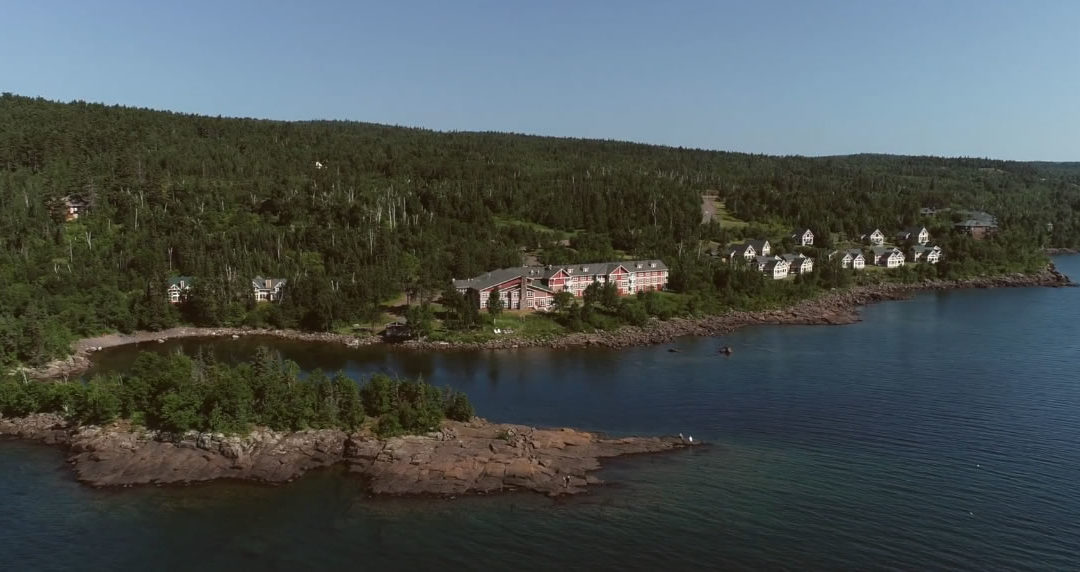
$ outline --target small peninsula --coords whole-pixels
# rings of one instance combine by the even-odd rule
[[[465,395],[425,383],[376,375],[361,385],[340,374],[331,378],[317,371],[303,378],[295,363],[279,361],[264,350],[253,362],[230,367],[199,358],[142,353],[130,374],[93,377],[89,382],[0,381],[0,435],[66,447],[76,478],[84,484],[102,487],[181,484],[230,479],[270,483],[290,482],[308,471],[338,465],[365,479],[373,494],[410,495],[455,495],[527,490],[554,496],[578,494],[602,482],[590,473],[600,468],[600,458],[669,451],[696,445],[689,437],[637,437],[611,438],[570,429],[539,429],[518,425],[492,423],[476,417]]]
[[[344,464],[349,472],[365,479],[371,492],[380,495],[438,495],[489,494],[522,490],[557,496],[578,494],[604,482],[590,473],[599,469],[602,458],[669,451],[700,445],[677,438],[643,437],[610,438],[571,429],[539,429],[517,425],[492,423],[479,419],[466,422],[446,421],[439,430],[424,434],[381,438],[371,434],[332,429],[318,429],[290,432],[257,429],[242,437],[191,431],[180,435],[142,429],[122,423],[106,426],[72,426],[57,414],[36,414],[18,418],[0,417],[0,435],[34,440],[67,448],[75,477],[84,484],[103,487],[184,484],[229,479],[275,484],[292,481],[309,471]]]

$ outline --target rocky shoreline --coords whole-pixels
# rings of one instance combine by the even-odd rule
[[[958,280],[931,280],[908,284],[890,283],[862,286],[830,292],[783,309],[756,311],[734,311],[720,315],[691,318],[676,318],[665,321],[653,320],[645,327],[625,326],[615,331],[588,333],[573,333],[549,339],[524,339],[511,336],[482,342],[435,342],[414,340],[394,345],[422,351],[505,349],[532,347],[565,348],[589,346],[615,348],[666,343],[683,336],[711,336],[727,334],[741,327],[752,325],[834,325],[855,323],[859,320],[858,308],[874,302],[907,299],[920,292],[980,288],[1026,287],[1059,287],[1076,285],[1052,265],[1037,274],[1014,274]],[[377,336],[358,337],[346,334],[301,332],[295,330],[179,327],[156,332],[138,332],[131,334],[111,334],[80,340],[73,345],[73,355],[38,368],[25,370],[28,376],[43,379],[77,375],[91,366],[89,354],[107,348],[137,343],[148,343],[187,337],[216,337],[269,336],[292,340],[340,344],[355,348],[384,342]]]
[[[0,418],[0,436],[33,440],[66,448],[77,481],[96,487],[185,484],[224,479],[244,480],[270,484],[290,482],[308,471],[343,464],[349,472],[363,478],[374,495],[441,495],[487,494],[523,490],[556,496],[580,494],[603,482],[590,473],[600,468],[600,458],[670,451],[696,446],[678,437],[631,437],[615,439],[570,429],[539,429],[517,425],[490,423],[479,418],[470,422],[446,422],[440,431],[424,435],[380,439],[365,433],[348,433],[338,430],[312,430],[289,433],[258,429],[245,436],[190,432],[182,434],[152,431],[120,423],[107,427],[72,427],[56,414],[39,414],[17,418]]]
[[[679,337],[724,335],[742,327],[756,325],[843,325],[860,321],[858,310],[863,306],[877,302],[908,299],[920,292],[971,289],[1022,287],[1056,287],[1077,286],[1067,276],[1061,273],[1051,264],[1046,270],[1035,274],[1014,274],[958,280],[931,280],[908,284],[890,283],[862,286],[828,292],[816,298],[802,301],[787,308],[761,311],[734,311],[719,315],[694,318],[675,318],[665,321],[653,320],[645,327],[625,326],[615,331],[590,333],[575,333],[549,340],[521,340],[510,338],[471,344],[450,344],[442,342],[409,341],[403,344],[408,347],[426,350],[453,349],[503,349],[527,347],[565,348],[587,346],[617,348],[668,343]]]

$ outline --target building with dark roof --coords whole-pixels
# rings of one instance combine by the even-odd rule
[[[663,290],[666,286],[669,272],[667,266],[660,260],[655,259],[573,264],[569,265],[527,266],[499,269],[471,278],[452,281],[454,288],[462,294],[474,289],[479,295],[479,307],[486,308],[492,292],[498,291],[503,300],[505,308],[513,310],[546,310],[550,308],[556,293],[566,291],[577,297],[582,296],[586,288],[593,283],[614,284],[620,296],[639,292]]]

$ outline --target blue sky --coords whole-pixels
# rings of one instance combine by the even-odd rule
[[[0,90],[66,101],[76,99],[217,115],[294,119],[345,119],[453,130],[491,130],[613,139],[760,153],[822,155],[867,152],[976,156],[1028,160],[1080,160],[1080,2],[1072,0],[916,0],[592,1],[316,1],[300,2],[235,0],[166,2],[7,1],[0,5]]]

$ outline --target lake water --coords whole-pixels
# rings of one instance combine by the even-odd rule
[[[859,324],[837,327],[757,327],[717,339],[687,338],[670,345],[622,350],[534,350],[433,354],[268,342],[306,368],[340,369],[357,376],[378,370],[423,378],[467,391],[481,416],[494,420],[549,426],[567,425],[619,434],[689,433],[715,443],[711,448],[610,462],[600,476],[616,484],[579,499],[556,501],[530,494],[449,500],[368,498],[360,482],[336,472],[321,472],[280,488],[224,483],[186,488],[93,490],[74,483],[59,450],[10,440],[0,445],[0,564],[12,570],[123,569],[183,570],[402,569],[697,569],[1074,569],[1080,565],[1080,421],[1080,289],[1032,289],[947,292],[868,307]],[[258,340],[217,341],[213,349],[228,360],[248,356]],[[101,354],[99,368],[122,368],[134,356],[131,348]],[[148,345],[154,351],[194,350],[202,341]],[[1080,256],[1057,260],[1064,273],[1080,277]],[[721,343],[736,349],[730,358],[715,354]]]

